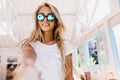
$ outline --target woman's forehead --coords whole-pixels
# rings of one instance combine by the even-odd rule
[[[52,13],[52,11],[49,7],[45,6],[41,8],[38,13]]]

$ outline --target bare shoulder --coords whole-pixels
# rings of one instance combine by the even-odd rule
[[[32,46],[30,45],[28,46],[24,46],[26,47],[22,48],[22,53],[23,51],[24,58],[29,58],[33,60],[34,62],[36,58],[36,54]]]

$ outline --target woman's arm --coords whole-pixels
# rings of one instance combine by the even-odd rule
[[[66,63],[67,71],[67,75],[65,80],[74,80],[73,77],[73,71],[72,58],[72,54],[70,54],[66,56],[66,61],[65,59]]]
[[[22,49],[23,55],[23,60],[27,61],[25,60],[28,59],[29,59],[33,61],[33,64],[35,62],[36,58],[36,54],[33,48],[31,47],[33,46],[28,45],[30,46],[27,46]]]
[[[35,69],[34,65],[36,57],[35,51],[34,50],[31,46],[26,46],[28,47],[25,47],[22,49],[23,53],[23,59],[20,65],[15,69],[13,77],[14,79],[12,80],[39,80],[40,73]]]

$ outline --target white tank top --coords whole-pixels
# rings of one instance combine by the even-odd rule
[[[61,55],[59,50],[57,46],[57,44],[49,45],[44,44],[39,41],[35,41],[37,42],[31,43],[31,45],[34,49],[36,53],[37,57],[36,59],[35,66],[39,72],[40,71],[42,73],[41,76],[42,80],[62,80],[62,70],[61,59]],[[65,55],[67,55],[73,52],[73,50],[74,50],[72,46],[69,42],[70,41],[64,41],[65,45],[65,49],[64,51]]]

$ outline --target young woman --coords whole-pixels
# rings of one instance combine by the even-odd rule
[[[19,80],[26,80],[30,78],[32,74],[31,72],[35,73],[36,74],[35,77],[36,80],[74,80],[72,74],[72,56],[73,48],[69,42],[70,41],[65,40],[62,38],[62,34],[64,30],[64,26],[62,21],[60,17],[60,15],[57,9],[52,5],[48,3],[43,3],[45,4],[40,5],[35,13],[35,24],[36,22],[35,28],[32,33],[30,37],[25,40],[22,45],[22,50],[24,54],[24,59],[22,65],[19,66],[21,67],[16,68],[14,76],[14,80],[18,80],[17,78],[18,76]],[[33,71],[29,72],[31,68],[31,70]],[[20,73],[21,75],[21,76],[19,75]],[[28,70],[28,74],[27,72]]]

